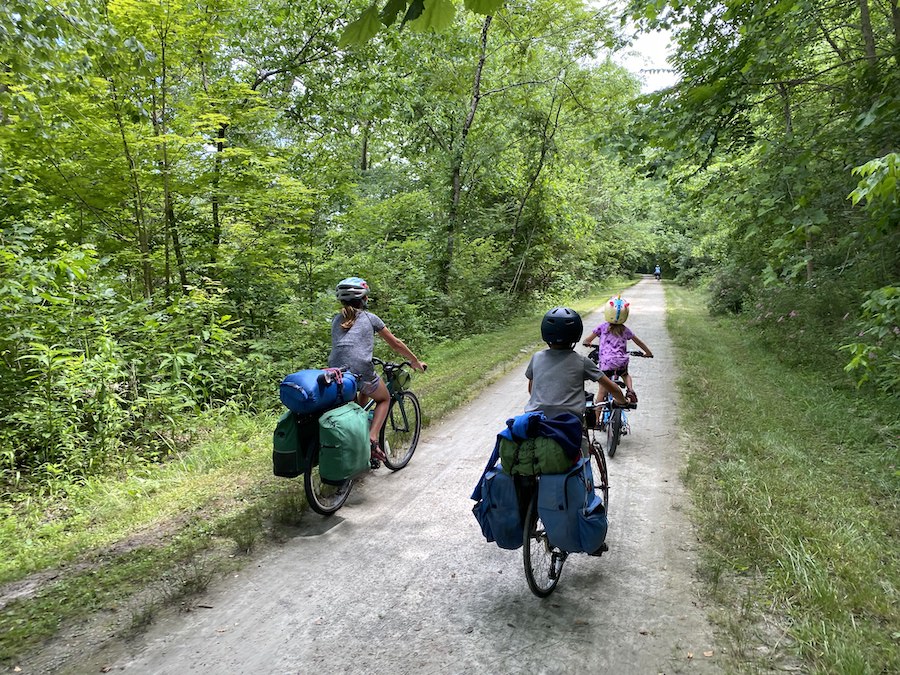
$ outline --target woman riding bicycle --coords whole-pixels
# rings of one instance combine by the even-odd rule
[[[386,458],[378,442],[379,435],[387,417],[390,395],[385,384],[375,371],[373,362],[374,334],[381,336],[391,349],[408,360],[414,369],[424,371],[426,367],[402,341],[391,333],[381,318],[366,310],[370,288],[364,279],[357,277],[348,277],[337,284],[336,297],[343,304],[341,312],[333,317],[331,330],[332,348],[328,361],[330,367],[345,368],[357,376],[359,393],[357,402],[363,407],[371,398],[376,404],[369,432],[372,459],[382,461]]]
[[[620,375],[625,381],[627,398],[633,403],[637,403],[637,396],[633,389],[632,378],[628,371],[629,359],[627,348],[628,339],[634,341],[644,352],[646,357],[653,358],[652,353],[647,345],[636,336],[625,324],[629,314],[629,303],[619,296],[611,299],[604,308],[604,317],[606,321],[595,328],[587,339],[582,342],[583,346],[590,347],[595,337],[599,337],[599,368],[609,378]],[[601,401],[605,396],[605,392],[601,392]],[[601,390],[605,383],[600,382]]]

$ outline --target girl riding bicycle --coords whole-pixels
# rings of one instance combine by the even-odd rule
[[[595,337],[599,337],[599,368],[608,379],[617,375],[623,377],[626,387],[626,396],[630,402],[637,403],[637,396],[633,389],[632,378],[628,371],[629,359],[626,343],[631,340],[644,351],[646,357],[652,358],[653,354],[647,345],[636,336],[625,324],[629,314],[629,304],[620,295],[611,299],[604,308],[604,317],[606,321],[595,328],[587,339],[582,342],[583,346],[590,347]],[[605,396],[605,392],[601,391],[601,401]],[[602,380],[599,387],[604,388]]]
[[[340,313],[333,318],[331,330],[332,348],[328,361],[330,367],[345,368],[356,375],[359,389],[358,402],[363,407],[371,398],[376,404],[369,432],[372,459],[382,461],[386,458],[378,442],[379,435],[387,417],[390,395],[385,384],[375,371],[373,362],[374,334],[381,336],[391,349],[408,360],[414,369],[424,371],[426,367],[402,341],[391,333],[381,318],[366,310],[369,293],[368,284],[360,277],[349,277],[338,283],[335,296],[343,305]]]

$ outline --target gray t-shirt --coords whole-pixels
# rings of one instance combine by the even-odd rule
[[[549,419],[565,412],[569,412],[583,419],[585,406],[584,380],[598,381],[602,375],[597,365],[586,357],[573,350],[548,349],[535,354],[532,358],[526,370],[526,377],[532,381],[531,397],[525,408],[525,412],[542,411]]]
[[[366,311],[361,311],[353,325],[348,331],[341,327],[342,315],[338,314],[333,318],[331,330],[332,348],[328,361],[329,367],[346,368],[359,378],[360,382],[373,382],[376,376],[372,361],[374,345],[374,334],[385,328],[385,324],[378,316]]]

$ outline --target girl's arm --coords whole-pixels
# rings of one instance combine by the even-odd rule
[[[645,356],[649,358],[653,358],[653,355],[651,351],[644,342],[637,337],[633,335],[631,339],[645,354]]]
[[[590,347],[593,342],[594,338],[598,336],[597,335],[593,330],[586,339],[582,341],[582,345],[586,347]]]
[[[404,342],[392,334],[389,328],[385,327],[377,334],[381,336],[392,350],[409,360],[415,370],[424,371],[428,364],[420,361],[410,349],[406,346]]]

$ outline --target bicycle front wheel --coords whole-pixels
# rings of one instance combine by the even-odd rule
[[[415,394],[409,391],[402,391],[392,397],[386,421],[380,433],[380,444],[386,456],[384,463],[390,470],[399,470],[406,466],[410,460],[416,448],[421,430],[421,410],[419,402]]]
[[[322,481],[319,475],[318,466],[318,449],[304,476],[304,488],[308,504],[315,512],[326,516],[335,513],[346,501],[352,488],[353,482],[350,478],[338,485],[333,485]]]
[[[547,597],[554,591],[558,583],[563,565],[568,554],[551,545],[538,512],[536,492],[529,504],[526,515],[523,534],[523,557],[525,574],[530,590],[538,597]]]
[[[613,457],[615,453],[621,436],[622,420],[622,413],[620,409],[614,409],[611,413],[607,428],[607,453],[609,457]]]

